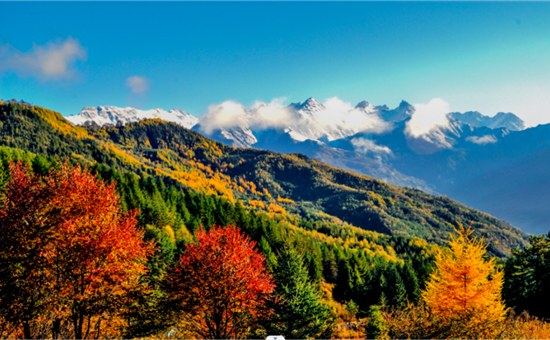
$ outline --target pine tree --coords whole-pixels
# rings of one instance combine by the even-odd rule
[[[335,298],[342,300],[347,300],[349,299],[353,289],[352,270],[348,261],[346,258],[340,258],[338,262],[338,276],[336,281]]]
[[[325,246],[323,254],[323,275],[326,281],[330,283],[335,283],[338,276],[338,267],[333,250],[326,247]]]
[[[379,305],[383,307],[384,307],[388,304],[387,295],[386,297],[387,285],[387,281],[384,275],[380,273],[379,283],[377,288],[378,288],[379,297],[378,304]]]
[[[290,339],[321,338],[329,337],[332,329],[332,320],[330,308],[321,301],[321,297],[314,285],[309,282],[309,278],[308,271],[304,262],[303,258],[294,248],[286,247],[279,255],[277,259],[277,266],[274,274],[276,286],[276,294],[282,299],[282,303],[278,304],[275,309],[277,316],[274,321],[266,327],[269,333],[274,334],[280,334]]]
[[[322,280],[322,267],[320,261],[315,255],[309,255],[306,257],[307,263],[307,267],[309,274],[310,279],[313,284],[314,284],[316,288],[320,289]]]
[[[389,286],[388,288],[390,300],[390,304],[394,307],[399,309],[405,306],[407,301],[407,292],[405,286],[401,277],[393,264],[389,269],[388,276]]]
[[[434,316],[440,317],[444,320],[454,320],[463,329],[471,331],[478,328],[477,336],[486,336],[492,324],[502,321],[506,314],[506,309],[501,297],[501,292],[503,281],[503,273],[497,269],[495,259],[484,260],[486,246],[479,239],[470,237],[473,232],[470,228],[466,229],[459,223],[458,238],[452,237],[449,252],[440,252],[436,255],[435,270],[431,275],[426,285],[426,289],[422,294],[422,298]]]
[[[507,261],[505,267],[505,286],[503,290],[504,296],[508,305],[515,306],[516,311],[528,310],[531,315],[546,318],[550,318],[550,311],[548,307],[550,303],[550,232],[546,235],[536,236],[530,236],[530,241],[528,246],[522,250],[513,250],[512,255]]]
[[[408,301],[412,303],[416,303],[420,297],[420,290],[418,280],[413,268],[410,262],[406,262],[402,269],[402,276],[403,280],[407,293]]]
[[[264,256],[266,260],[266,266],[270,272],[273,272],[273,269],[276,267],[277,263],[277,259],[265,237],[262,236],[259,245],[259,247]]]
[[[376,305],[372,305],[369,309],[368,314],[368,322],[365,327],[366,337],[368,339],[385,339],[388,331],[387,326],[381,311],[381,306]]]

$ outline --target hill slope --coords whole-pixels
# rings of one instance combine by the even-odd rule
[[[155,120],[147,120],[122,126],[85,131],[69,126],[66,132],[51,124],[50,115],[63,122],[59,114],[44,109],[16,104],[0,104],[1,144],[51,156],[70,157],[85,163],[101,162],[120,169],[129,169],[138,174],[143,173],[162,175],[198,191],[223,197],[233,201],[240,200],[249,206],[276,214],[288,212],[320,220],[344,221],[361,228],[394,235],[415,236],[442,244],[457,221],[467,225],[471,223],[477,234],[488,241],[488,251],[500,257],[507,255],[512,247],[522,247],[528,236],[509,224],[444,197],[430,195],[415,189],[399,188],[369,177],[338,169],[298,154],[280,154],[275,152],[226,146],[176,124]],[[31,136],[35,133],[39,135],[35,141]]]

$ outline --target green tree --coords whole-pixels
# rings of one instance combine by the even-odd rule
[[[393,307],[400,308],[405,307],[407,300],[407,291],[401,277],[393,264],[389,269],[388,275],[389,279],[389,283],[388,292],[389,290],[390,303]]]
[[[403,280],[407,293],[408,301],[412,303],[416,303],[419,299],[421,294],[417,277],[412,266],[408,260],[402,268],[402,276]]]
[[[505,282],[503,290],[504,297],[508,306],[515,307],[518,311],[528,310],[530,314],[540,317],[546,318],[550,318],[550,311],[548,307],[550,304],[550,232],[546,235],[540,236],[531,236],[529,246],[522,250],[516,250],[512,251],[512,255],[507,261],[505,267]]]
[[[376,305],[372,305],[369,309],[368,314],[368,321],[365,327],[366,338],[371,339],[383,339],[387,337],[387,333],[388,331],[386,323],[384,317],[382,313],[381,306]]]
[[[320,289],[322,280],[322,267],[321,262],[317,257],[316,255],[308,255],[306,258],[309,275],[311,280],[314,284],[316,288]]]
[[[303,258],[294,248],[286,247],[278,256],[276,269],[274,274],[276,285],[276,295],[281,298],[281,302],[276,304],[275,311],[276,315],[274,320],[267,327],[268,332],[272,334],[281,334],[287,338],[296,339],[325,338],[329,337],[332,331],[332,318],[330,308],[321,301],[321,297],[314,285],[309,282],[309,275]]]

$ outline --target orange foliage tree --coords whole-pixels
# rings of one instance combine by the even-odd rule
[[[208,233],[201,229],[196,232],[196,244],[187,245],[174,272],[169,281],[169,290],[176,308],[188,314],[186,318],[192,328],[200,338],[220,339],[243,338],[249,330],[264,314],[264,306],[275,286],[271,275],[266,270],[264,257],[255,249],[255,243],[241,233],[234,226],[224,228],[218,227],[211,229]]]
[[[117,314],[121,308],[129,303],[129,297],[140,288],[139,279],[147,270],[145,263],[153,250],[153,243],[143,242],[143,232],[137,228],[136,212],[123,213],[119,205],[119,199],[114,184],[107,185],[79,166],[71,167],[66,163],[57,170],[53,169],[45,176],[33,175],[25,164],[11,165],[11,176],[0,217],[0,286],[0,306],[9,322],[22,325],[25,338],[70,336],[76,338],[100,337],[101,320]],[[50,327],[36,335],[37,324]],[[70,333],[61,331],[69,329]]]
[[[487,335],[492,325],[502,322],[506,316],[506,309],[501,297],[501,291],[503,283],[503,272],[498,270],[494,257],[488,260],[484,259],[486,247],[480,239],[470,237],[473,231],[469,228],[467,230],[459,223],[458,238],[452,237],[449,252],[440,252],[436,255],[435,270],[431,275],[422,294],[423,299],[432,315],[441,319],[455,322],[459,327],[466,328],[470,331],[478,330],[479,336]]]

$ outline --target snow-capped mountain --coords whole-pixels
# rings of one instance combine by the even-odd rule
[[[218,141],[238,147],[249,147],[257,143],[257,139],[251,130],[248,123],[248,113],[243,111],[242,114],[233,116],[230,126],[225,127],[224,124],[218,124],[214,123],[215,117],[205,116],[199,123],[192,127],[192,129]]]
[[[326,105],[313,98],[308,98],[305,102],[293,103],[285,107],[277,108],[279,114],[283,117],[280,121],[274,122],[266,118],[262,110],[268,108],[268,104],[263,104],[250,109],[242,108],[238,111],[233,110],[230,115],[231,122],[219,117],[219,111],[206,115],[194,129],[208,136],[226,143],[241,147],[257,147],[256,143],[261,139],[265,131],[276,130],[278,136],[288,135],[291,140],[302,142],[308,140],[318,141],[325,143],[343,138],[364,131],[375,133],[392,128],[390,124],[385,121],[378,115],[379,109],[366,102],[361,102],[355,108],[336,106],[328,100]]]
[[[512,113],[505,113],[501,112],[497,113],[494,117],[485,116],[480,113],[476,111],[469,111],[464,113],[454,112],[450,113],[449,115],[458,120],[473,126],[476,127],[487,127],[492,129],[501,128],[505,128],[512,131],[517,131],[524,130],[525,126],[524,121]]]
[[[149,118],[157,118],[178,123],[224,143],[241,147],[252,147],[287,153],[300,153],[340,168],[374,177],[399,186],[409,186],[433,193],[445,194],[466,204],[504,219],[530,232],[540,233],[547,229],[546,222],[550,217],[550,213],[544,203],[550,199],[550,182],[547,175],[550,164],[550,124],[527,129],[521,119],[510,113],[500,113],[493,117],[484,116],[478,112],[448,113],[443,120],[420,133],[413,131],[415,107],[402,100],[398,107],[391,109],[384,105],[377,107],[363,100],[354,107],[336,99],[328,99],[323,104],[312,97],[305,101],[287,105],[260,104],[248,109],[236,103],[215,109],[199,119],[181,110],[164,111],[159,109],[146,111],[106,106],[83,109],[79,115],[67,117],[75,126],[91,122],[100,125],[114,125]]]
[[[96,107],[86,107],[77,115],[64,117],[70,122],[75,125],[82,125],[94,123],[100,126],[115,125],[120,122],[124,124],[150,118],[156,118],[167,121],[174,122],[188,128],[190,128],[198,123],[199,119],[193,116],[182,109],[173,109],[167,112],[161,109],[155,109],[144,111],[128,107],[126,108],[120,108],[112,106],[100,106]]]
[[[414,107],[410,104],[403,100],[402,100],[399,106],[395,109],[391,110],[385,105],[374,107],[379,116],[384,120],[388,122],[398,122],[403,121],[411,117],[415,111]]]

